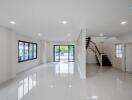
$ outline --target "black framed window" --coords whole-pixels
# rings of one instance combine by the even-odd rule
[[[75,49],[74,45],[54,45],[54,61],[57,62],[63,61],[74,62],[75,60]]]
[[[74,47],[73,45],[69,45],[68,48],[68,55],[69,53],[68,57],[69,61],[74,61],[75,56],[74,53],[75,52]]]
[[[18,43],[19,45],[19,61],[23,61],[24,59],[24,42],[20,42]]]
[[[33,44],[31,43],[29,43],[29,59],[33,59]]]
[[[28,43],[25,43],[24,47],[25,49],[24,48],[25,55],[24,53],[25,59],[26,60],[28,60],[29,51],[27,50],[29,50]]]
[[[22,62],[30,60],[37,59],[37,43],[33,43],[24,41],[20,41],[19,39],[18,44],[18,62]]]

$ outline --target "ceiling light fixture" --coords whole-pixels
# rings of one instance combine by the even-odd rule
[[[13,25],[17,24],[16,23],[15,21],[10,21],[9,23]]]
[[[72,35],[70,33],[66,35],[69,37]]]
[[[40,33],[38,33],[38,36],[42,36],[42,34]]]
[[[72,85],[69,85],[69,88],[72,88]]]
[[[127,21],[123,21],[119,24],[124,25],[128,24],[127,23]]]
[[[66,25],[68,22],[66,21],[62,21],[62,24]]]
[[[100,33],[99,36],[102,37],[105,35],[102,33]]]
[[[94,99],[98,99],[98,96],[93,96],[90,98]]]
[[[50,85],[50,88],[54,88],[54,86],[52,85]]]

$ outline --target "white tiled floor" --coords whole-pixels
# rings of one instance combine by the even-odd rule
[[[126,73],[124,73],[119,70],[112,68],[105,68],[104,67],[103,72],[100,72],[96,66],[89,66],[87,69],[87,78],[86,80],[82,80],[78,72],[78,67],[73,63],[51,63],[46,66],[42,66],[31,70],[18,76],[17,78],[10,82],[0,87],[0,100],[132,100],[132,74]]]

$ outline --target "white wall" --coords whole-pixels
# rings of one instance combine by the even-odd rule
[[[75,45],[75,63],[77,60],[77,49],[76,45],[77,45],[75,41],[69,41],[65,42],[61,41],[48,41],[47,44],[47,56],[48,62],[53,62],[54,61],[53,56],[54,58],[53,51],[53,46],[56,45]]]
[[[94,52],[89,49],[87,49],[86,54],[86,63],[89,64],[95,64],[96,62],[96,57]]]
[[[132,43],[132,33],[128,34],[126,34],[118,36],[117,38],[124,43]]]
[[[124,46],[123,53],[124,55],[123,59],[122,63],[123,61],[123,71],[132,72],[132,59],[131,61],[132,57],[132,51],[131,53],[132,49],[132,34],[126,34],[119,36],[118,39],[123,42],[123,46],[124,44],[123,48]]]
[[[106,54],[107,54],[111,61],[113,65],[113,67],[120,69],[123,71],[125,71],[126,67],[126,65],[127,65],[131,65],[131,61],[130,63],[131,59],[131,53],[130,55],[129,51],[132,51],[132,48],[128,48],[130,47],[129,43],[132,43],[132,34],[123,34],[125,35],[121,35],[117,37],[112,37],[106,40],[105,39],[105,44],[104,49],[106,50],[104,50]],[[122,43],[123,45],[123,58],[116,58],[115,44],[117,44],[118,43]],[[131,69],[130,66],[128,67],[130,68],[126,70],[129,71]],[[129,47],[125,48],[127,44],[127,46]],[[129,52],[129,57],[128,55]],[[126,60],[125,58],[126,56]]]
[[[118,43],[124,43],[121,41],[116,37],[112,37],[107,39],[106,39],[104,43],[104,50],[105,54],[107,54],[113,66],[113,67],[123,70],[124,64],[123,66],[123,61],[124,55],[123,58],[117,58],[116,55],[116,46],[114,46]]]
[[[127,43],[126,46],[126,70],[127,72],[131,72],[132,74],[132,43]]]
[[[91,39],[96,45],[101,53],[103,53],[104,49],[103,47],[103,43],[106,39],[105,38],[107,37],[91,37]]]
[[[77,40],[77,48],[78,52],[77,50],[78,54],[77,57],[78,55],[77,61],[78,59],[78,68],[82,79],[86,79],[86,39],[85,41],[86,37],[86,33],[85,32],[81,32]]]
[[[0,27],[0,83],[1,83],[13,77],[14,76],[12,71],[10,71],[14,69],[14,64],[12,62],[15,57],[15,56],[12,55],[14,54],[13,49],[14,45],[11,43],[14,43],[15,35],[12,30],[6,28]]]

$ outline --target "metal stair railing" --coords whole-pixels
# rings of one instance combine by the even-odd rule
[[[90,40],[92,39],[89,37],[88,37],[86,41],[87,41],[86,44],[87,42],[86,47],[87,48],[88,48],[94,52],[99,62],[100,66],[101,70],[102,69],[102,65],[103,67],[102,62],[102,57],[104,54],[100,52],[98,48],[94,42]]]

